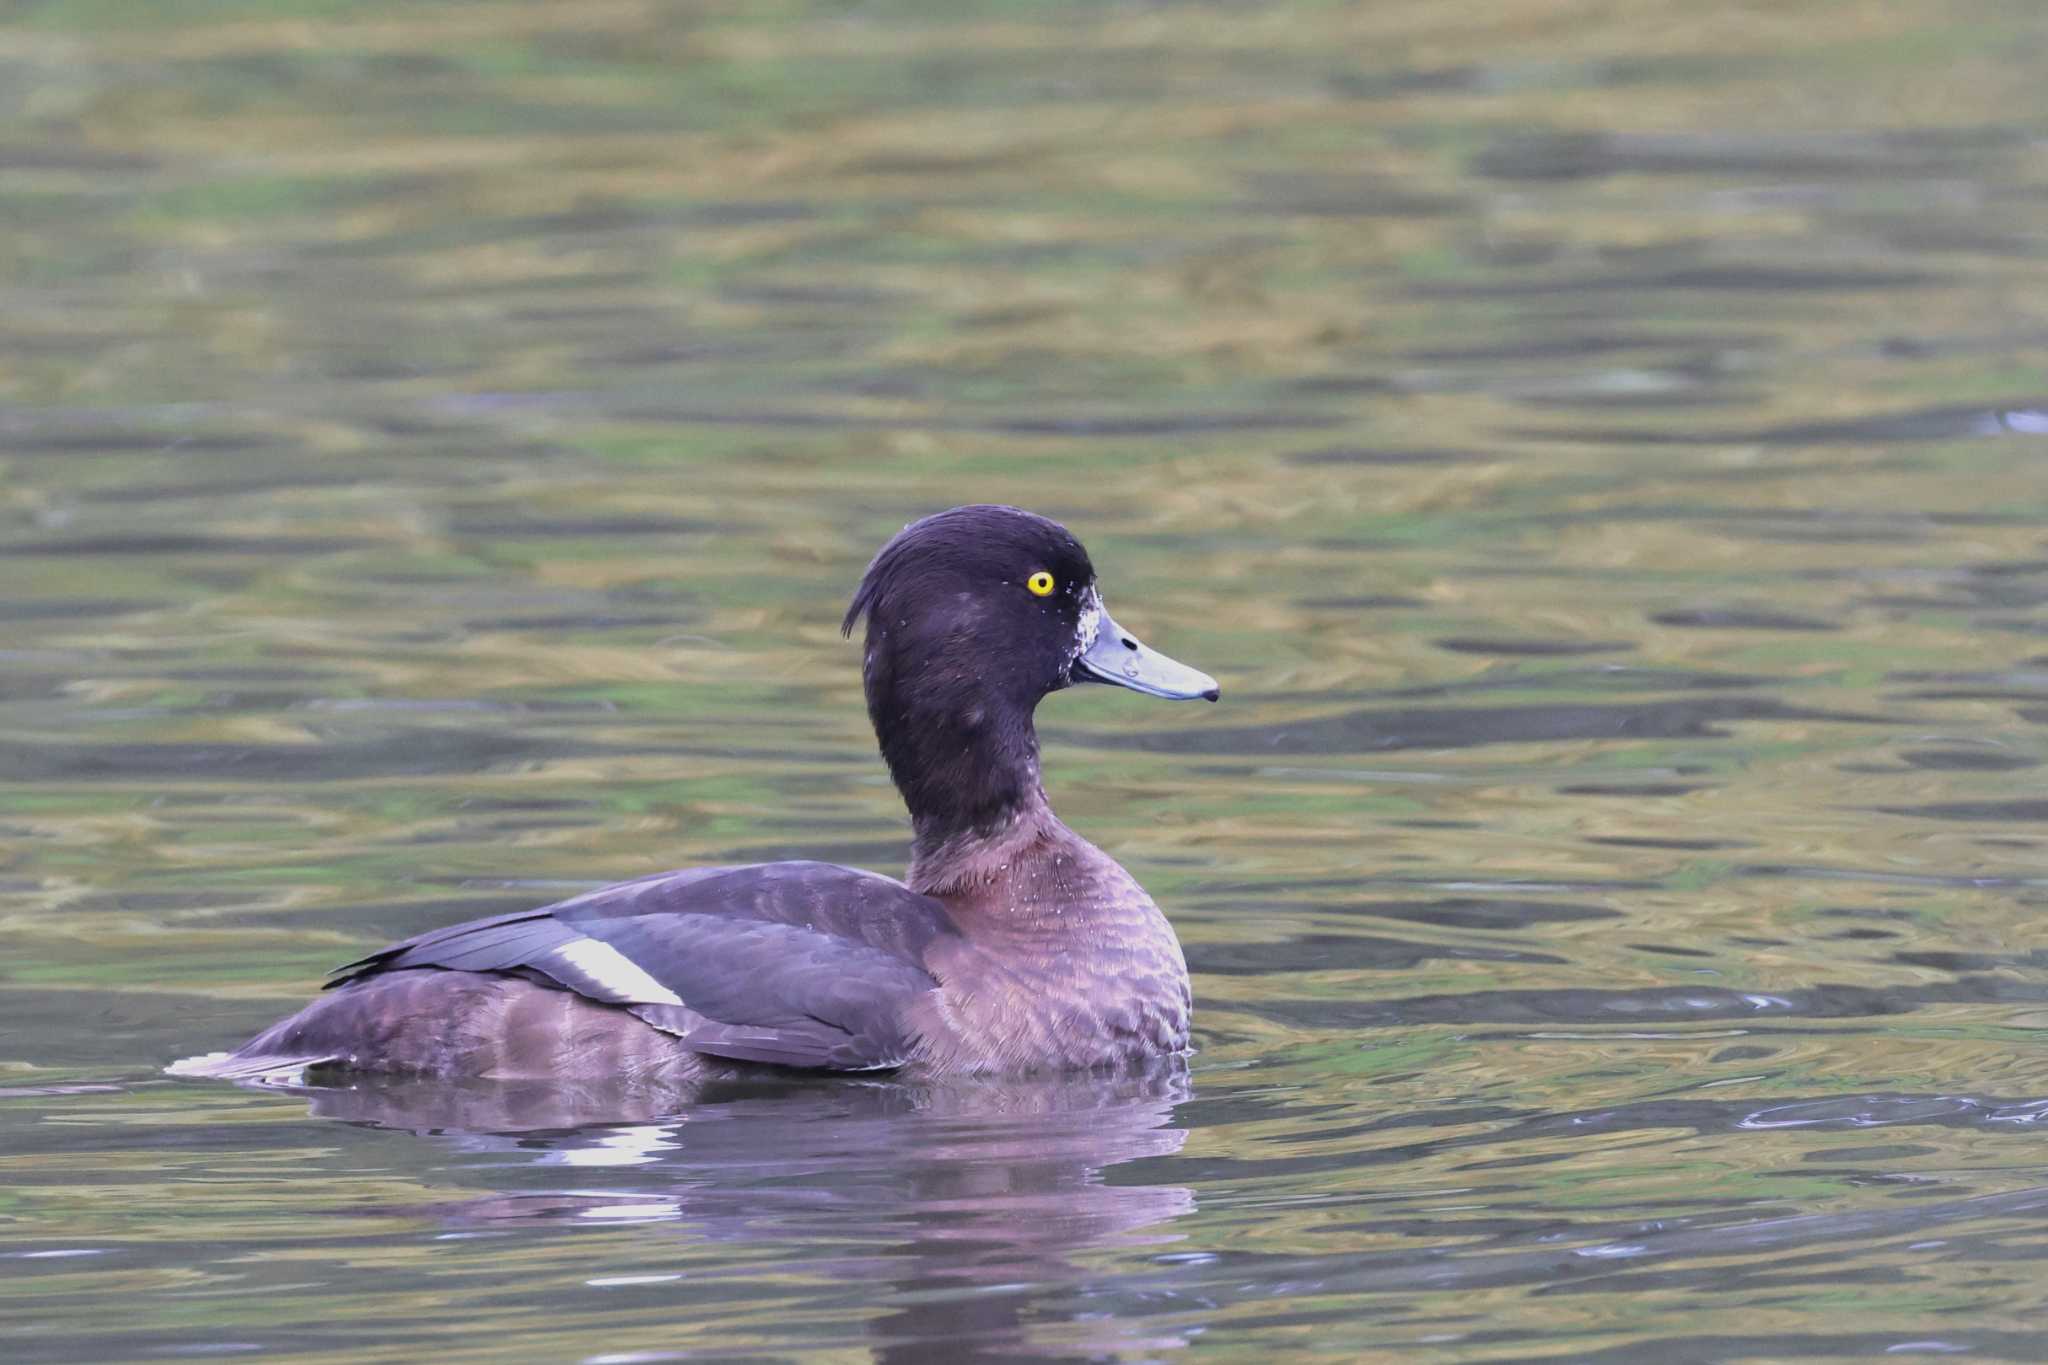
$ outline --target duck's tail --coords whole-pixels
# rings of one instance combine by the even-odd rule
[[[314,1068],[432,1077],[558,1078],[600,1075],[681,1076],[700,1074],[703,1063],[679,1038],[656,1029],[622,1007],[593,1002],[557,986],[500,974],[418,968],[383,972],[330,991],[232,1051],[188,1058],[167,1069],[173,1076],[290,1084]]]
[[[308,1068],[340,1061],[335,1055],[288,1055],[250,1052],[247,1048],[233,1052],[218,1051],[180,1059],[165,1068],[166,1075],[182,1078],[213,1079],[288,1085],[301,1082]]]

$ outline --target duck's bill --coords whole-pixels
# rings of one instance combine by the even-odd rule
[[[1073,681],[1112,684],[1152,696],[1173,699],[1219,699],[1221,689],[1212,677],[1148,648],[1133,635],[1119,626],[1104,610],[1093,643],[1076,658],[1069,673]]]

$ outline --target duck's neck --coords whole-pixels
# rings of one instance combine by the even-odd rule
[[[1025,847],[1056,825],[1040,781],[1038,744],[1030,712],[991,699],[965,705],[917,704],[870,693],[870,711],[889,770],[912,818],[913,836],[909,885],[928,894],[943,894],[997,871],[1006,850]]]
[[[1048,847],[1051,835],[1062,828],[1040,789],[989,826],[956,826],[945,834],[932,827],[914,826],[911,859],[905,882],[920,893],[950,900],[971,894],[1023,873],[1026,860]]]

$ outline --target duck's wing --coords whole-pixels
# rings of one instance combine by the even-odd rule
[[[938,903],[887,877],[821,862],[688,869],[621,883],[539,909],[468,922],[406,939],[339,969],[330,987],[405,968],[512,973],[539,979],[598,1002],[619,1005],[705,1054],[792,1067],[843,1070],[888,1068],[906,1061],[913,1041],[907,1022],[908,1005],[938,984],[923,965],[925,949],[934,939],[957,932]]]

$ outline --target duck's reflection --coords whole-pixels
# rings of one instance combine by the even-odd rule
[[[302,1088],[317,1116],[424,1133],[478,1156],[503,1155],[502,1191],[424,1210],[453,1227],[472,1229],[538,1221],[574,1225],[667,1223],[694,1240],[795,1244],[804,1273],[875,1286],[868,1302],[891,1310],[865,1323],[876,1358],[1079,1357],[1154,1352],[1183,1344],[1177,1336],[1131,1325],[1102,1281],[1074,1264],[1079,1251],[1175,1240],[1168,1224],[1196,1207],[1186,1186],[1105,1181],[1105,1173],[1135,1160],[1178,1154],[1187,1135],[1172,1119],[1191,1091],[1184,1063],[1138,1075],[1005,1081],[772,1081],[720,1087],[686,1096],[606,1085],[359,1083],[348,1088]]]

